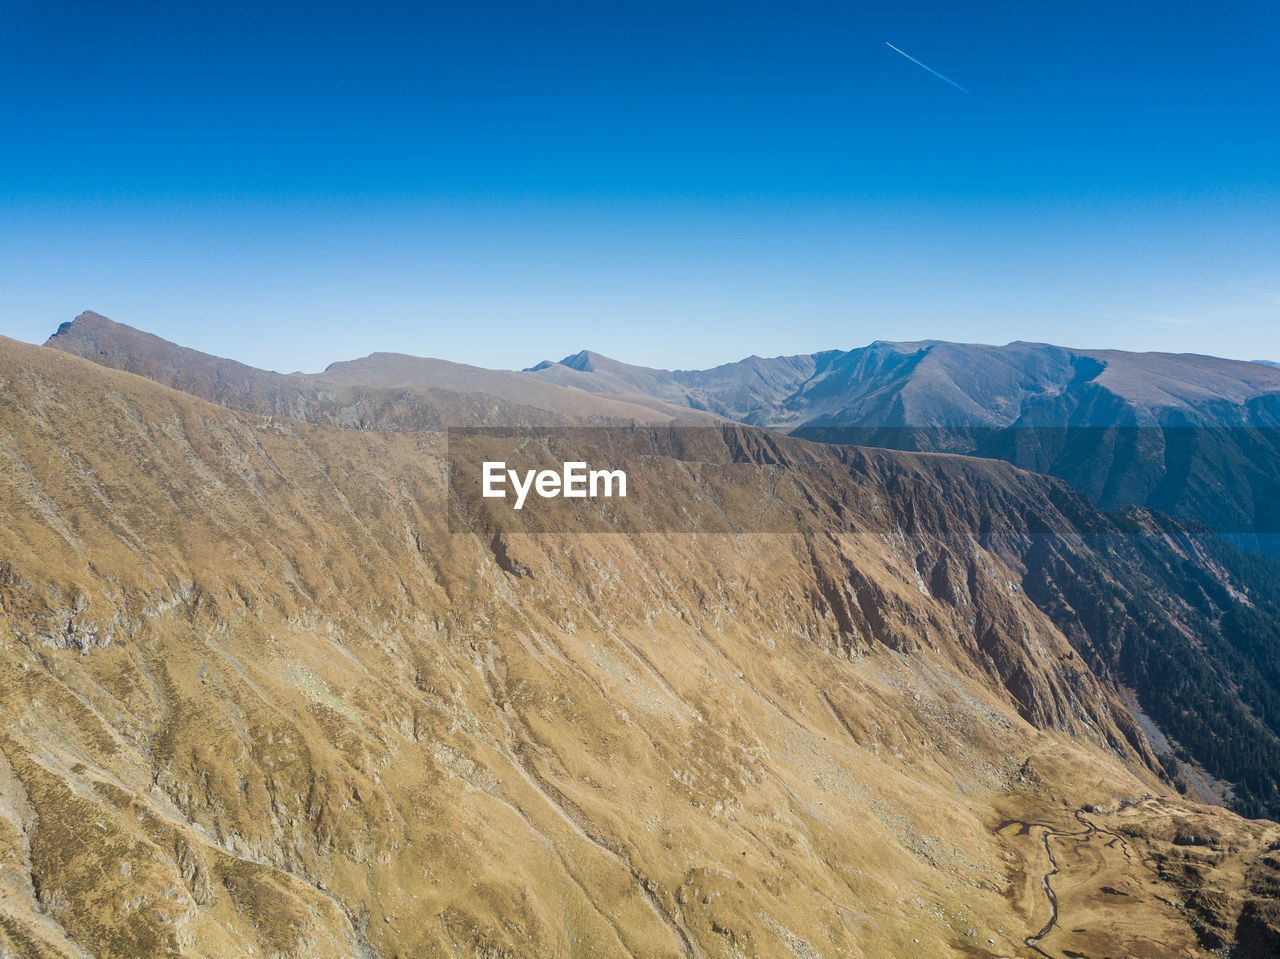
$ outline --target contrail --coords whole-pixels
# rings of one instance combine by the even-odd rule
[[[887,46],[907,59],[916,64],[935,76],[941,79],[965,93],[971,95],[969,91],[952,80],[901,50],[892,44],[887,42]]]

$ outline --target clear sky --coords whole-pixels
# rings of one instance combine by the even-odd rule
[[[278,370],[312,369],[381,349],[515,368],[588,348],[647,366],[700,367],[743,357],[857,347],[875,339],[1040,340],[1072,346],[1175,350],[1280,360],[1280,4],[1266,3],[669,3],[664,0],[578,3],[62,3],[57,0],[0,0],[0,334],[37,343],[84,308],[198,348]],[[889,48],[889,43],[949,78],[966,93]]]

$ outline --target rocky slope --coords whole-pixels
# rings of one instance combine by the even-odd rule
[[[671,532],[533,535],[499,514],[470,514],[468,530],[450,532],[445,435],[433,431],[341,429],[240,412],[53,350],[0,341],[0,946],[18,956],[797,956],[1202,955],[1221,946],[1259,957],[1275,951],[1276,827],[1178,796],[1118,674],[1153,624],[1183,637],[1192,663],[1213,641],[1211,611],[1244,605],[1266,619],[1274,597],[1232,564],[1152,517],[1106,518],[1060,484],[995,463],[959,457],[832,449],[737,427],[697,432],[697,447],[625,461],[635,485],[660,491],[616,519]],[[791,522],[790,532],[727,531],[717,518],[735,494],[716,468],[746,462]],[[1266,727],[1243,675],[1221,674],[1218,695],[1237,703],[1261,745]],[[1199,574],[1207,599],[1190,596],[1171,568]]]

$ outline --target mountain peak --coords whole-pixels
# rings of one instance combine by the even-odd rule
[[[569,368],[585,372],[595,371],[602,363],[609,364],[616,362],[600,354],[585,349],[561,360],[560,364]]]
[[[61,323],[49,339],[51,340],[59,336],[65,336],[71,333],[81,331],[86,328],[98,329],[115,327],[129,329],[96,312],[89,310],[84,310],[71,321]]]

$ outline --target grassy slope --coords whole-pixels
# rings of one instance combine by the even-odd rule
[[[1017,590],[1017,557],[903,533],[901,514],[870,509],[903,467],[872,456],[839,492],[868,507],[843,528],[819,513],[813,536],[589,536],[568,542],[510,535],[503,548],[524,575],[503,573],[488,538],[446,533],[439,435],[352,432],[256,419],[57,352],[0,342],[0,753],[0,937],[20,955],[180,955],[860,956],[974,954],[1011,952],[1044,921],[1043,850],[997,830],[999,818],[1035,816],[1072,829],[1071,809],[1164,791],[1143,763],[1150,756],[1058,630]],[[1152,939],[1174,954],[1197,949],[1187,917],[1144,859],[1111,852],[1077,872],[1076,909],[1096,918],[1097,884],[1131,881],[1133,900],[1107,918],[1111,947]],[[1239,849],[1260,850],[1278,830],[1202,809]],[[923,457],[919,477],[963,487],[964,476]],[[1037,713],[1001,678],[1017,674],[1046,705]],[[980,597],[989,620],[979,643],[971,610]],[[1019,496],[1018,473],[988,465]],[[1186,817],[1193,808],[1170,796],[1161,808]]]

